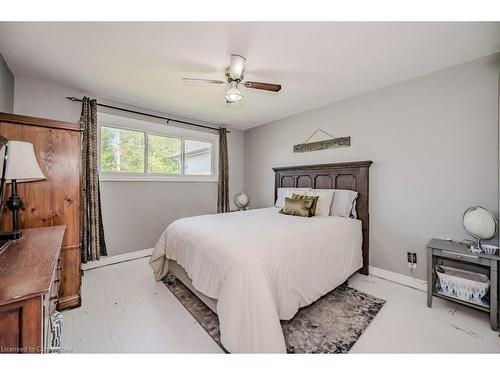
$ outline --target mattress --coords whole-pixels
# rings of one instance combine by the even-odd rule
[[[178,220],[168,226],[157,242],[150,260],[156,280],[161,280],[169,270],[169,260],[174,261],[185,270],[195,290],[207,297],[217,301],[217,312],[219,319],[222,345],[230,352],[273,353],[286,351],[280,320],[290,320],[301,307],[306,306],[344,282],[349,276],[362,267],[362,229],[360,220],[332,216],[306,218],[279,214],[277,208],[268,208],[222,214],[197,216]]]

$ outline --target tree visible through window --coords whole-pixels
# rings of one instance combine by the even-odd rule
[[[181,139],[171,137],[148,134],[148,171],[151,173],[181,174]]]
[[[110,172],[144,173],[144,139],[145,135],[143,132],[106,127],[101,127],[101,157],[100,161],[101,171]]]
[[[175,136],[152,134],[146,132],[133,130],[116,128],[102,125],[100,129],[100,172],[107,173],[122,173],[168,175],[213,176],[213,142],[198,140]]]

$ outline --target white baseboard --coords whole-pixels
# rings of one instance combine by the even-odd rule
[[[148,248],[150,249],[146,249],[128,253],[111,256],[107,256],[103,257],[98,261],[90,262],[82,265],[81,267],[84,271],[102,267],[114,264],[132,260],[136,259],[150,256],[152,254],[153,248]]]
[[[427,290],[427,284],[425,280],[415,278],[405,275],[393,272],[376,267],[370,266],[369,269],[369,274],[386,280],[400,284],[420,290],[425,291]]]

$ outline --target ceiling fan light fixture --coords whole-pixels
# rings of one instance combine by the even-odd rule
[[[228,104],[229,103],[235,103],[240,101],[244,98],[243,97],[240,91],[237,87],[237,86],[236,82],[231,82],[231,86],[226,93],[225,98]]]
[[[263,90],[273,92],[279,92],[282,85],[255,81],[244,81],[244,71],[246,59],[240,55],[232,54],[231,57],[230,66],[225,68],[225,80],[193,78],[183,78],[183,81],[187,83],[199,83],[219,85],[225,85],[227,82],[230,86],[226,92],[225,97],[226,103],[229,105],[241,102],[243,100],[243,96],[239,89],[240,85],[253,90]]]

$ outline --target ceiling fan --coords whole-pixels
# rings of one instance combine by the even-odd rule
[[[227,103],[235,103],[240,101],[244,98],[239,89],[239,86],[243,86],[247,88],[270,91],[277,92],[281,90],[281,85],[275,84],[251,81],[243,81],[244,66],[246,61],[245,57],[235,54],[231,54],[230,66],[226,70],[225,74],[226,80],[196,79],[198,78],[183,78],[183,82],[196,83],[200,83],[215,84],[219,85],[229,83],[230,86],[226,93],[225,98]]]

